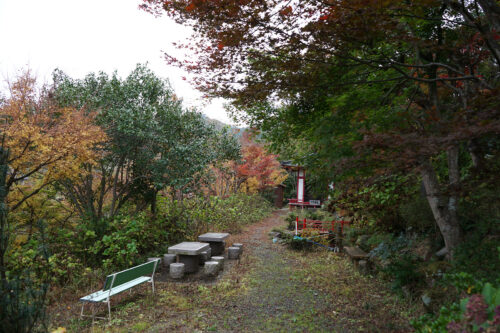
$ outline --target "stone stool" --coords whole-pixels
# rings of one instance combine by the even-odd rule
[[[218,255],[223,254],[225,249],[225,241],[220,241],[222,242],[209,242],[210,246],[211,249],[213,254]]]
[[[164,254],[163,263],[165,268],[166,266],[167,270],[170,266],[170,264],[175,263],[176,259],[176,255],[174,254]]]
[[[240,250],[240,255],[243,251],[243,244],[241,243],[233,243],[232,247],[238,247]]]
[[[159,261],[156,268],[156,272],[159,272],[161,269],[161,264],[162,262],[160,257],[151,257],[146,259],[148,260],[146,261],[150,262],[152,261],[159,260]]]
[[[171,263],[170,266],[170,277],[174,279],[181,279],[184,275],[184,263]]]
[[[219,263],[220,269],[221,270],[223,270],[224,266],[224,257],[220,256],[213,256],[212,258],[211,256],[211,261],[215,261]]]
[[[228,259],[238,259],[240,254],[240,248],[238,247],[229,247],[228,250]]]
[[[205,263],[206,261],[210,261],[211,255],[211,249],[209,248],[208,250],[201,252],[200,257],[200,265]]]
[[[216,276],[219,270],[219,262],[215,261],[206,261],[204,265],[204,273],[205,275],[213,277]]]

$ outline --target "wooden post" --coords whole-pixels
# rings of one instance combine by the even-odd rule
[[[282,185],[278,185],[275,189],[275,199],[274,203],[275,207],[280,208],[284,207],[283,206],[284,188],[284,186]]]
[[[343,230],[343,221],[338,221],[341,223],[337,223],[335,230],[336,241],[336,245],[340,252],[342,250],[342,246]]]

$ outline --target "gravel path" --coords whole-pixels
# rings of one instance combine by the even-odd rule
[[[330,316],[333,310],[328,295],[309,287],[294,276],[295,267],[300,264],[288,255],[283,246],[272,242],[268,234],[273,227],[279,227],[283,225],[283,217],[288,211],[281,210],[273,213],[271,217],[251,227],[238,237],[238,241],[244,242],[246,254],[256,260],[249,277],[249,289],[247,293],[231,298],[216,311],[216,317],[211,326],[213,330],[224,332],[242,332],[268,331],[299,332],[309,331],[320,332],[340,331]]]

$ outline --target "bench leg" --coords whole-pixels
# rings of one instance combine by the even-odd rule
[[[110,302],[109,297],[107,301],[108,307],[109,320],[111,323],[111,313],[110,306]]]
[[[91,304],[92,320],[92,327],[94,326],[95,318],[95,303],[93,303]]]
[[[81,310],[80,319],[84,318],[83,317],[84,308],[85,302],[82,302],[82,306]]]

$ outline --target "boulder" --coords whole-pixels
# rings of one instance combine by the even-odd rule
[[[443,247],[443,248],[435,253],[436,256],[439,257],[445,257],[448,253],[447,249],[445,248],[447,247]]]

